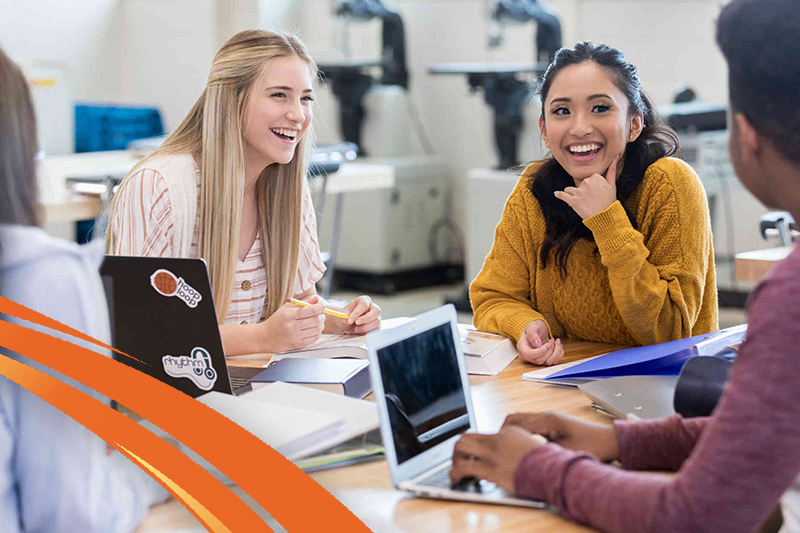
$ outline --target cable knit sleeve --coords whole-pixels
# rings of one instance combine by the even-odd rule
[[[670,341],[718,329],[717,319],[712,240],[709,215],[705,193],[697,177],[689,166],[680,161],[668,158],[651,165],[646,174],[639,209],[642,213],[639,230],[633,228],[621,204],[617,201],[604,211],[584,220],[584,224],[593,232],[604,265],[607,269],[609,282],[616,307],[629,330],[639,343],[645,345]]]
[[[536,309],[535,297],[531,290],[531,280],[535,272],[535,266],[528,263],[537,260],[536,252],[531,249],[528,215],[523,196],[527,191],[528,176],[523,175],[507,201],[502,217],[496,228],[493,246],[484,263],[482,270],[470,286],[470,297],[474,314],[474,325],[479,330],[501,334],[518,342],[522,332],[528,323],[535,320],[546,320]]]

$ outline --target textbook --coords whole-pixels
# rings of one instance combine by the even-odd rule
[[[278,382],[290,383],[314,388],[355,398],[363,398],[372,391],[368,367],[369,362],[360,359],[314,358],[297,358],[287,357],[270,363],[267,368],[252,378],[251,383],[254,390],[271,383]]]
[[[458,324],[468,374],[489,375],[496,376],[510,364],[518,355],[516,348],[512,340],[500,335],[478,331],[468,325]]]
[[[318,441],[304,450],[303,458],[319,454],[340,451],[352,441],[361,438],[364,445],[381,442],[373,438],[379,427],[377,406],[374,402],[352,398],[346,396],[281,382],[277,382],[244,395],[255,401],[260,401],[309,410],[335,414],[342,422],[328,439]]]
[[[678,376],[683,365],[689,358],[700,355],[713,355],[727,347],[738,345],[743,342],[748,326],[744,324],[717,331],[688,338],[659,344],[625,349],[609,353],[575,365],[545,377],[544,382],[574,378],[587,379],[605,378],[634,375],[653,375]]]
[[[334,445],[344,423],[341,415],[337,412],[317,410],[289,405],[283,405],[270,401],[259,400],[253,392],[238,396],[212,391],[196,399],[236,423],[273,448],[282,455],[291,460],[309,455],[314,451],[317,442],[329,442]]]

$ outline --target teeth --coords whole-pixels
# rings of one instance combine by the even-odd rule
[[[601,147],[597,144],[588,144],[586,145],[573,146],[569,148],[570,152],[575,153],[583,153],[599,149]]]
[[[291,138],[295,138],[296,134],[296,131],[288,129],[279,128],[275,128],[271,131]]]

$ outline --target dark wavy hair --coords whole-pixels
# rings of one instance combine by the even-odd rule
[[[643,115],[643,128],[638,138],[627,144],[623,169],[616,183],[618,197],[635,229],[638,223],[627,205],[628,199],[640,184],[648,167],[660,158],[674,155],[679,157],[683,154],[676,133],[662,121],[650,99],[642,90],[636,67],[626,61],[622,52],[616,48],[587,41],[579,43],[572,49],[563,48],[558,51],[541,79],[538,92],[542,103],[542,121],[546,120],[544,107],[551,85],[556,77],[564,68],[590,61],[604,68],[614,83],[625,95],[629,103],[629,116]],[[546,231],[540,254],[542,265],[546,266],[552,252],[555,263],[566,278],[567,272],[567,257],[575,244],[581,237],[594,242],[594,237],[579,215],[567,204],[554,196],[554,192],[575,185],[574,180],[553,156],[547,158],[532,176],[529,187],[539,203],[546,223]]]

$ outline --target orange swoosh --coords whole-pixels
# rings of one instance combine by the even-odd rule
[[[0,311],[6,314],[29,321],[89,342],[135,360],[138,362],[147,366],[152,366],[108,345],[97,340],[92,337],[59,322],[55,320],[4,297],[0,296]]]
[[[46,374],[0,354],[0,373],[57,408],[115,447],[146,471],[172,494],[210,531],[226,533],[231,530],[223,524],[246,527],[248,531],[272,531],[254,512],[220,482],[187,457],[158,437],[108,406]],[[138,453],[132,452],[120,444],[119,440],[132,443]],[[185,490],[186,486],[192,487],[192,496]],[[150,458],[146,462],[139,455]]]
[[[104,356],[42,333],[0,321],[0,343],[10,349],[37,361],[92,388],[104,395],[114,399],[160,427],[208,460],[250,495],[289,531],[320,531],[365,532],[369,530],[342,504],[289,461],[251,434],[218,413],[164,383]],[[36,323],[37,314],[20,306],[12,308],[5,305],[10,300],[0,299],[0,313],[15,314],[20,318]],[[309,506],[313,506],[314,512],[308,513]]]

